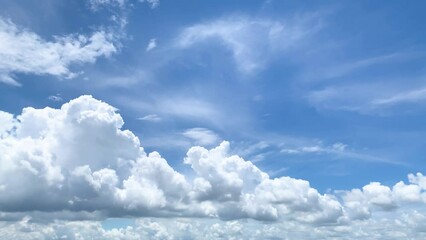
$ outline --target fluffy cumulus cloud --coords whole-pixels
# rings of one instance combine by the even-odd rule
[[[51,41],[46,40],[35,33],[16,25],[9,20],[0,18],[0,82],[15,85],[20,85],[14,75],[18,73],[44,75],[51,75],[64,78],[70,78],[74,77],[78,74],[70,70],[71,64],[94,63],[98,57],[107,57],[116,52],[118,47],[114,44],[114,39],[113,35],[102,30],[94,32],[89,36],[76,34],[64,36],[57,36]]]
[[[123,129],[124,121],[115,108],[90,96],[82,96],[64,104],[59,109],[47,108],[42,109],[26,108],[17,116],[0,111],[0,236],[17,239],[53,239],[57,238],[78,239],[138,239],[142,238],[159,239],[216,239],[220,238],[255,239],[268,237],[299,238],[319,237],[344,239],[349,236],[376,239],[381,229],[373,228],[378,224],[389,226],[387,234],[392,237],[421,237],[420,229],[426,229],[420,220],[426,218],[423,211],[426,200],[426,177],[419,173],[409,175],[407,183],[401,181],[392,186],[387,186],[374,182],[358,189],[323,194],[311,186],[308,181],[287,177],[272,178],[251,162],[231,153],[230,144],[225,141],[210,149],[198,146],[189,149],[183,162],[193,170],[183,174],[177,171],[157,152],[146,153],[139,140],[131,131]],[[111,217],[130,217],[138,219],[134,226],[105,230],[98,221]]]

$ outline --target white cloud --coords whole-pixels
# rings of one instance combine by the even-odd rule
[[[156,39],[154,38],[150,40],[146,48],[146,50],[147,52],[152,50],[153,49],[157,47]]]
[[[323,146],[320,141],[318,143],[313,145],[290,148],[287,147],[280,150],[281,153],[290,154],[314,153],[330,153],[337,154],[342,153],[346,150],[347,146],[346,144],[340,143],[334,143],[333,145],[329,146]]]
[[[146,2],[150,5],[152,9],[157,8],[160,4],[160,0],[138,0],[141,2]]]
[[[425,187],[422,183],[426,178],[421,173],[417,173],[417,175],[409,174],[408,178],[410,183],[406,184],[401,181],[397,183],[392,187],[385,186],[377,182],[373,182],[365,186],[361,189],[354,189],[350,191],[343,191],[343,202],[348,215],[352,219],[363,219],[370,218],[373,211],[390,211],[399,208],[404,208],[404,206],[410,206],[410,204],[419,204],[423,205],[426,201]],[[418,208],[423,210],[423,206]]]
[[[225,123],[224,118],[223,109],[221,109],[216,105],[198,98],[177,96],[158,96],[152,101],[146,102],[133,99],[134,98],[122,98],[118,100],[121,104],[141,112],[154,112],[164,118],[172,117],[187,120],[198,121],[216,126],[220,126]],[[231,117],[227,116],[228,123],[233,119]]]
[[[158,104],[161,110],[167,112],[167,114],[172,115],[183,118],[209,120],[215,120],[220,114],[218,109],[213,105],[211,103],[196,99],[186,98],[174,98],[161,100]]]
[[[147,211],[154,211],[163,208],[178,208],[181,202],[185,200],[186,194],[188,192],[189,186],[184,176],[178,173],[169,166],[166,160],[161,157],[156,151],[140,158],[133,164],[130,176],[123,181],[123,189],[118,189],[115,193],[120,203],[123,203],[125,208],[131,210],[140,211],[141,209]]]
[[[399,182],[392,187],[373,182],[359,189],[326,194],[321,194],[305,180],[288,177],[272,178],[251,162],[230,153],[230,145],[226,141],[212,149],[196,146],[189,149],[183,162],[190,167],[191,172],[179,173],[157,152],[145,153],[137,137],[131,131],[122,129],[124,122],[114,107],[88,96],[82,96],[64,104],[60,109],[46,108],[42,109],[26,108],[17,117],[1,112],[0,119],[2,123],[0,143],[0,204],[2,208],[0,215],[0,235],[8,237],[11,231],[18,236],[32,228],[30,239],[52,238],[50,234],[70,235],[82,222],[67,222],[67,220],[96,220],[111,217],[186,217],[185,221],[178,223],[177,233],[170,229],[167,220],[148,222],[142,219],[135,228],[104,230],[97,223],[83,222],[93,227],[82,227],[79,232],[85,237],[92,236],[96,238],[125,238],[147,236],[162,238],[172,237],[181,234],[188,236],[195,234],[207,234],[215,238],[231,232],[244,237],[244,229],[252,229],[251,223],[261,232],[250,232],[256,236],[278,236],[295,233],[288,228],[281,228],[284,223],[288,226],[298,226],[299,233],[315,230],[317,235],[334,236],[338,233],[350,236],[352,227],[367,226],[369,222],[392,224],[385,219],[381,219],[382,214],[391,214],[393,209],[399,209],[401,214],[409,213],[410,206],[418,206],[419,211],[426,206],[426,178],[421,174],[409,175],[409,183]],[[414,230],[425,226],[410,222],[402,215],[398,215],[399,222],[409,230],[391,233],[396,236],[415,234]],[[276,222],[272,225],[265,225],[255,221],[238,221],[242,218]],[[199,233],[192,224],[198,220],[207,232]],[[337,151],[345,150],[343,144],[336,144],[331,147]],[[221,222],[216,219],[237,220],[230,222]],[[418,214],[419,219],[424,218],[423,214]],[[50,221],[46,226],[40,223]]]
[[[338,86],[331,86],[321,89],[312,91],[306,96],[309,103],[319,110],[338,110],[356,112],[361,114],[378,115],[384,115],[403,112],[400,107],[397,111],[393,110],[404,103],[407,107],[404,109],[412,109],[416,106],[418,106],[426,100],[426,88],[422,86],[417,87],[417,89],[407,88],[407,86],[396,85],[391,82],[386,84],[379,82],[365,84],[353,84]]]
[[[387,98],[376,99],[372,101],[372,105],[380,106],[387,105],[393,105],[403,103],[413,103],[420,102],[426,100],[426,88],[421,88],[423,89],[418,89],[405,92],[403,92],[396,94],[395,95],[386,97]]]
[[[155,218],[142,218],[137,220],[134,225],[120,228],[104,229],[100,222],[82,221],[75,221],[71,222],[59,221],[47,224],[33,223],[29,217],[17,222],[6,222],[0,223],[0,235],[8,239],[88,239],[123,239],[239,239],[305,239],[309,240],[324,239],[385,239],[393,240],[402,239],[422,239],[426,238],[425,225],[426,215],[418,211],[409,211],[405,214],[401,214],[397,216],[387,215],[382,218],[362,221],[356,221],[351,224],[343,226],[312,226],[293,222],[271,223],[265,224],[249,220],[223,222],[213,219],[195,219],[175,218],[171,219]]]
[[[328,154],[333,155],[336,157],[348,159],[355,159],[363,161],[372,162],[378,162],[396,165],[405,165],[405,163],[386,158],[376,156],[360,152],[355,151],[352,149],[348,149],[348,146],[345,144],[337,142],[329,146],[323,145],[319,140],[314,144],[305,146],[287,147],[284,145],[286,147],[281,148],[280,152],[284,154]]]
[[[347,147],[347,145],[342,143],[336,143],[332,145],[332,148],[338,151],[344,151]]]
[[[48,97],[48,99],[55,102],[59,102],[63,101],[63,98],[59,95],[61,94],[55,94],[57,95],[52,95]]]
[[[406,185],[401,181],[394,185],[393,190],[394,197],[395,197],[397,201],[416,202],[420,202],[423,198],[424,200],[425,195],[421,193],[422,189],[419,185],[413,184]]]
[[[281,149],[280,151],[281,153],[290,154],[296,154],[300,153],[300,151],[295,149],[283,148],[285,149]]]
[[[395,52],[376,56],[371,56],[363,59],[359,59],[345,62],[340,61],[331,63],[328,66],[322,65],[328,61],[319,62],[319,65],[316,58],[315,61],[318,66],[314,68],[307,70],[304,74],[307,78],[318,80],[337,78],[349,75],[351,73],[355,72],[359,72],[365,69],[379,65],[390,63],[399,62],[418,57],[422,54],[410,52]]]
[[[262,69],[265,65],[268,59],[278,52],[287,50],[291,48],[295,49],[308,35],[318,30],[319,24],[313,24],[312,16],[307,16],[303,18],[288,20],[283,22],[266,19],[254,19],[238,17],[229,17],[191,26],[184,29],[176,40],[176,46],[180,48],[188,48],[194,46],[195,44],[209,40],[218,40],[231,51],[239,71],[246,74],[250,74]]]
[[[15,120],[13,115],[9,113],[1,111],[0,112],[0,138],[6,137],[13,129],[16,123],[16,120]]]
[[[90,4],[92,8],[92,9],[96,9],[101,6],[113,6],[124,7],[127,1],[125,0],[89,0]]]
[[[219,140],[219,136],[211,130],[203,128],[192,128],[185,130],[182,134],[182,135],[193,140],[194,140],[196,145],[203,145],[201,146],[216,144]]]
[[[229,142],[222,142],[218,147],[208,150],[202,147],[192,147],[188,152],[184,162],[190,165],[191,167],[199,177],[195,179],[197,187],[203,185],[203,189],[196,189],[194,193],[197,198],[204,199],[218,200],[222,201],[229,200],[238,200],[240,197],[243,190],[251,190],[263,180],[267,178],[267,174],[259,170],[256,166],[236,155],[229,156]]]
[[[106,187],[109,189],[113,189],[113,188],[118,182],[118,178],[116,174],[115,170],[106,168],[101,169],[98,171],[92,173],[91,168],[87,165],[83,165],[85,166],[80,166],[76,168],[72,171],[72,175],[79,177],[83,177],[96,191],[100,191],[102,187]]]
[[[305,146],[307,147],[302,147],[301,150],[303,152],[313,153],[318,152],[322,152],[326,150],[319,146]]]
[[[89,0],[90,6],[95,10],[99,8],[101,6],[110,6],[124,8],[128,6],[126,5],[131,5],[131,3],[129,3],[129,0]],[[152,9],[153,7],[153,9],[159,6],[160,2],[159,0],[139,0],[139,2],[143,3],[145,2],[149,4]]]
[[[140,120],[145,121],[156,122],[161,121],[162,119],[161,117],[155,114],[150,114],[143,117],[137,119]]]
[[[107,57],[116,52],[117,48],[114,44],[114,40],[112,35],[103,31],[96,31],[91,36],[79,35],[58,36],[52,41],[45,40],[35,33],[16,25],[9,20],[0,18],[0,82],[18,86],[21,84],[14,78],[14,73],[25,73],[41,75],[47,74],[60,77],[67,78],[75,77],[77,73],[71,71],[70,66],[74,64],[91,63],[95,62],[97,58],[103,56]]]
[[[255,209],[258,207],[263,207],[261,203],[269,203],[271,208],[276,210],[278,214],[282,211],[282,213],[297,219],[302,222],[317,223],[335,223],[341,221],[339,220],[343,215],[343,209],[339,202],[331,196],[319,194],[316,189],[311,188],[308,181],[286,177],[282,177],[274,179],[267,179],[257,186],[255,192],[255,198],[257,199],[251,207]]]
[[[375,111],[370,104],[369,101],[373,96],[377,96],[377,94],[382,94],[383,91],[379,92],[377,90],[379,85],[372,84],[370,85],[359,85],[339,86],[335,86],[327,87],[323,89],[311,91],[307,96],[307,99],[311,105],[320,110],[337,110],[350,111],[362,113],[367,113]]]

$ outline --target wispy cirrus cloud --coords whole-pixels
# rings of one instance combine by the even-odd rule
[[[338,152],[342,152],[346,150],[347,145],[342,143],[336,143],[328,147],[325,147],[320,145],[304,146],[297,148],[285,148],[281,149],[282,154],[283,153],[291,154],[308,153],[316,153],[329,152],[333,152],[337,151]]]
[[[182,134],[182,135],[190,139],[194,140],[196,145],[206,146],[218,143],[220,139],[218,135],[214,132],[208,129],[204,128],[192,128],[185,130]]]
[[[162,120],[162,118],[156,114],[151,114],[147,115],[143,117],[138,118],[138,120],[153,122],[158,122]]]
[[[383,157],[373,155],[357,150],[349,148],[346,144],[338,142],[331,145],[324,145],[320,142],[316,144],[287,147],[283,147],[280,149],[280,153],[288,155],[296,155],[319,154],[324,154],[332,156],[336,158],[341,158],[367,162],[373,162],[389,164],[396,165],[407,165],[402,162],[397,161]]]
[[[323,89],[311,91],[307,96],[307,99],[311,105],[315,106],[319,110],[338,110],[354,112],[371,115],[392,115],[395,111],[392,109],[398,109],[397,112],[402,113],[398,107],[405,103],[406,109],[407,110],[415,108],[421,103],[426,100],[426,89],[422,86],[412,89],[406,87],[408,86],[392,86],[392,83],[387,85],[381,82],[376,83],[360,84],[349,84],[341,86],[330,86]]]
[[[92,8],[95,10],[98,8],[102,6],[108,6],[124,8],[127,7],[125,6],[132,3],[128,0],[89,0],[89,2]],[[138,1],[142,3],[145,2],[149,4],[151,8],[155,8],[159,6],[160,2],[159,0],[140,0]]]
[[[49,100],[55,102],[62,102],[63,100],[63,99],[60,94],[55,94],[57,95],[52,95],[48,97]]]
[[[418,52],[408,50],[404,51],[400,51],[370,56],[364,58],[347,60],[342,60],[336,63],[336,59],[324,59],[320,63],[317,58],[311,59],[305,59],[304,63],[306,64],[306,71],[302,75],[306,78],[316,81],[324,80],[328,80],[336,78],[340,78],[350,76],[355,73],[366,71],[375,67],[385,66],[391,64],[402,63],[417,59],[424,57],[424,52]]]
[[[420,89],[415,89],[398,93],[387,97],[383,98],[376,99],[371,102],[372,105],[380,107],[381,106],[388,106],[395,105],[403,103],[417,103],[422,102],[426,100],[426,88],[422,88]]]
[[[169,119],[168,118],[185,120],[192,122],[197,122],[197,121],[217,126],[221,126],[224,122],[223,121],[224,116],[222,110],[214,104],[208,101],[188,96],[153,96],[155,98],[144,101],[139,100],[134,98],[122,97],[117,98],[121,105],[125,107],[141,113],[144,113],[148,115],[152,114],[161,115],[164,120]]]
[[[395,77],[400,75],[395,69],[402,69],[402,71],[412,65],[422,61],[425,56],[423,49],[415,51],[408,49],[402,49],[402,50],[355,59],[344,59],[337,61],[340,57],[331,52],[327,58],[317,61],[321,55],[305,61],[305,71],[302,75],[304,80],[301,84],[307,92],[303,94],[308,102],[313,106],[319,110],[338,110],[356,112],[363,114],[376,115],[393,115],[393,108],[403,103],[409,104],[414,108],[418,102],[424,101],[424,74],[416,72],[410,73],[403,78]],[[389,77],[392,72],[394,76]]]
[[[321,28],[321,24],[317,15],[309,15],[299,18],[281,20],[261,19],[251,18],[243,16],[237,16],[227,17],[199,24],[197,24],[184,28],[176,40],[175,45],[179,48],[185,49],[186,48],[195,47],[198,43],[217,40],[231,51],[234,60],[239,71],[245,74],[249,74],[254,73],[264,68],[269,59],[279,52],[284,52],[292,48],[293,50],[311,35],[316,32]]]

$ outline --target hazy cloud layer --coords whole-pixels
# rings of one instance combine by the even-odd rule
[[[17,222],[0,222],[0,235],[8,239],[104,239],[182,239],[305,239],[309,240],[324,239],[342,239],[346,240],[355,239],[425,239],[425,224],[426,216],[418,211],[410,211],[397,217],[386,215],[380,219],[373,219],[362,221],[356,221],[344,226],[331,225],[327,226],[313,226],[292,222],[283,222],[263,224],[249,220],[227,221],[226,222],[214,219],[198,219],[176,218],[172,219],[156,218],[140,218],[131,226],[109,229],[104,229],[100,222],[86,221],[57,221],[53,223],[46,224],[34,223],[28,216]]]

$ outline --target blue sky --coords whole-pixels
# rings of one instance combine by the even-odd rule
[[[205,172],[188,163],[188,149],[195,146],[211,149],[226,141],[230,143],[229,152],[251,162],[271,179],[285,177],[305,180],[321,194],[358,189],[374,181],[392,187],[411,173],[424,172],[426,128],[422,120],[426,117],[426,87],[424,63],[426,57],[424,4],[420,1],[339,1],[317,2],[283,1],[144,1],[119,0],[61,1],[47,0],[42,2],[30,1],[0,1],[0,109],[15,116],[22,115],[25,107],[58,109],[74,99],[84,106],[80,96],[89,95],[115,108],[124,121],[123,129],[129,129],[138,139],[145,152],[158,151],[171,168],[191,179]],[[9,133],[16,131],[15,137],[19,138],[19,131],[5,128]],[[58,138],[55,143],[71,144]],[[35,131],[38,120],[33,120]],[[91,151],[89,147],[80,151]],[[423,207],[414,208],[420,212]]]

